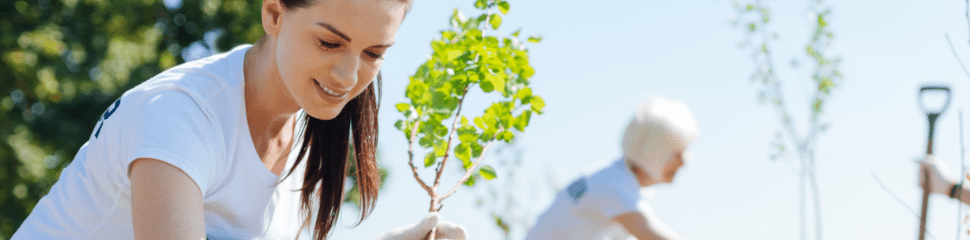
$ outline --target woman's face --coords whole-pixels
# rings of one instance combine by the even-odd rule
[[[284,10],[280,16],[279,30],[275,36],[275,53],[280,76],[285,87],[296,103],[312,117],[327,120],[335,118],[349,101],[360,94],[375,78],[383,61],[382,56],[393,43],[395,34],[402,21],[406,11],[406,4],[396,0],[316,0],[311,6]]]

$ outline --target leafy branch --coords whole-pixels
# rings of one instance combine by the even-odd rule
[[[510,38],[485,35],[488,29],[496,30],[500,27],[503,15],[509,13],[509,3],[503,0],[475,0],[475,7],[486,12],[474,18],[467,18],[456,8],[450,19],[451,28],[441,32],[441,37],[431,42],[433,53],[411,78],[405,93],[410,102],[399,103],[394,107],[406,117],[394,125],[405,134],[409,143],[408,162],[416,180],[432,199],[428,211],[433,212],[441,210],[441,201],[450,196],[463,184],[471,186],[479,176],[489,180],[496,177],[495,169],[487,165],[479,167],[486,151],[496,140],[511,142],[517,132],[523,132],[531,119],[532,113],[541,114],[545,104],[541,96],[533,95],[528,81],[534,74],[526,48],[518,39],[520,30],[512,33]],[[462,112],[468,93],[476,88],[485,93],[501,93],[501,100],[493,103],[479,116],[466,117]],[[452,157],[459,159],[465,172],[460,180],[444,194],[437,193],[444,167]],[[416,146],[430,150],[424,156],[424,168],[436,165],[434,179],[430,185],[422,179],[414,162]],[[528,38],[529,42],[538,43],[542,38],[534,35]],[[449,119],[453,122],[449,128],[442,123]]]

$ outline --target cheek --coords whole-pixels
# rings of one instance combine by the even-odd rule
[[[286,42],[279,49],[283,50],[277,54],[277,62],[281,65],[278,65],[279,70],[285,81],[288,81],[293,78],[303,77],[307,71],[306,66],[313,60],[308,58],[309,53],[313,51],[313,49],[308,49],[305,44],[293,42]]]
[[[291,79],[293,79],[293,74],[299,70],[294,68],[297,66],[294,63],[294,55],[299,51],[293,51],[291,42],[284,42],[286,38],[281,37],[279,44],[277,44],[276,55],[277,68],[279,72],[282,82],[290,82]]]
[[[380,64],[376,63],[371,66],[363,66],[359,69],[357,74],[358,76],[358,80],[354,88],[355,96],[359,95],[361,93],[371,84],[375,81],[378,74],[379,74]]]

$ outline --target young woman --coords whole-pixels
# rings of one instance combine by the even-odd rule
[[[639,190],[644,187],[671,182],[679,169],[686,163],[685,151],[698,135],[697,125],[692,114],[687,106],[681,102],[654,97],[641,104],[636,115],[627,127],[622,140],[623,157],[617,160],[613,164],[589,176],[578,179],[556,195],[553,205],[543,213],[525,238],[529,240],[574,239],[626,239],[630,235],[642,240],[663,240],[680,238],[660,222],[649,207],[637,207],[640,200]],[[630,234],[616,234],[622,232]]]
[[[384,53],[394,42],[394,36],[411,4],[410,0],[264,0],[261,7],[262,26],[267,34],[252,45],[242,45],[226,53],[183,64],[163,72],[125,93],[104,112],[89,140],[80,150],[48,194],[42,198],[12,238],[19,239],[295,239],[303,228],[312,230],[314,239],[325,239],[335,223],[342,204],[345,174],[356,174],[361,196],[361,221],[371,212],[376,201],[379,179],[375,159],[377,135],[378,90],[380,85],[379,71]],[[438,227],[438,237],[464,239],[465,232],[462,227],[446,223],[438,224],[438,215],[430,214],[420,223],[387,231],[380,239],[421,239],[433,228]],[[354,154],[358,171],[346,173],[348,154]]]

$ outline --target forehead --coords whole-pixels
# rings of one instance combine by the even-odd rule
[[[318,0],[318,2],[309,7],[297,9],[295,13],[301,16],[297,17],[306,20],[303,24],[313,28],[320,28],[319,23],[325,23],[332,26],[352,39],[352,44],[359,41],[378,44],[393,41],[394,36],[403,19],[407,6],[403,1],[397,0]]]

